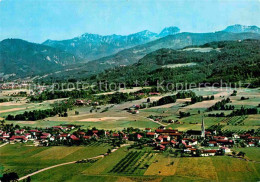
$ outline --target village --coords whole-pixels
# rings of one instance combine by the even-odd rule
[[[202,118],[201,126],[201,130],[189,130],[185,132],[172,129],[167,129],[162,126],[157,129],[153,130],[150,128],[145,128],[145,130],[136,129],[132,128],[128,128],[122,131],[103,130],[99,130],[95,128],[89,129],[88,130],[82,129],[77,125],[64,125],[55,126],[43,129],[41,128],[20,128],[20,126],[6,125],[1,125],[0,136],[0,141],[7,144],[24,143],[30,142],[35,146],[58,146],[65,145],[69,146],[76,145],[76,146],[83,145],[87,145],[94,141],[97,142],[110,143],[112,147],[121,146],[119,145],[129,143],[133,147],[141,148],[146,147],[151,147],[156,151],[166,151],[172,149],[174,149],[181,154],[181,157],[185,157],[194,156],[201,157],[220,155],[232,155],[232,147],[260,147],[260,137],[255,135],[253,131],[240,134],[235,133],[231,133],[228,135],[219,135],[219,133],[215,131],[209,131],[205,130],[204,121]],[[239,155],[244,156],[243,152],[238,154]]]

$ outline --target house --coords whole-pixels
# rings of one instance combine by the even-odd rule
[[[46,138],[52,137],[51,136],[51,134],[49,133],[42,133],[42,136],[46,136]]]
[[[186,143],[188,143],[188,145],[197,145],[198,143],[196,139],[186,138],[181,139]]]
[[[178,133],[178,130],[166,129],[156,129],[155,132],[159,134],[169,135],[173,133]]]
[[[3,136],[5,138],[9,138],[10,136],[10,134],[8,133],[3,133],[2,137]]]
[[[165,150],[165,146],[163,145],[159,145],[159,149],[161,150]]]
[[[180,135],[181,137],[183,133],[179,132],[177,133],[169,133],[170,137],[174,138],[175,139],[179,139],[180,137]]]
[[[91,139],[91,136],[83,136],[84,139],[87,140]]]
[[[214,136],[213,139],[218,140],[228,140],[228,138],[224,136]]]
[[[79,138],[74,135],[71,135],[70,138],[71,139],[74,141],[76,141],[81,140]]]
[[[92,138],[98,139],[99,138],[97,134],[98,133],[94,133],[92,136]]]
[[[158,92],[150,92],[149,95],[160,95],[160,93]]]
[[[99,131],[97,130],[92,130],[93,135],[94,134],[98,134]]]
[[[137,139],[140,140],[143,136],[139,134],[137,134]]]
[[[231,153],[231,152],[230,148],[226,147],[221,147],[221,150],[225,153]]]
[[[200,130],[189,130],[185,133],[192,138],[195,138],[196,139],[201,137],[202,133]]]
[[[71,135],[70,134],[65,133],[58,135],[58,137],[57,138],[61,140],[67,140],[67,137]]]
[[[33,136],[29,133],[25,133],[27,134],[24,134],[27,139],[31,139],[32,137]]]
[[[146,136],[150,138],[155,138],[156,137],[156,133],[152,132],[148,132],[147,131]]]
[[[164,142],[163,141],[163,138],[160,134],[160,136],[156,138],[156,141],[160,143]]]
[[[248,145],[250,147],[255,147],[255,143],[253,142],[249,142]]]
[[[9,142],[27,142],[28,139],[24,136],[17,136],[13,135],[9,140],[11,141]]]
[[[56,129],[57,129],[60,130],[58,129],[62,130],[64,128],[61,126],[54,126],[51,128]]]
[[[206,156],[215,156],[217,152],[217,150],[201,150],[201,156],[205,157]]]
[[[188,149],[184,149],[183,152],[189,154],[195,155],[196,154],[196,150],[198,149],[194,148],[186,148]]]
[[[145,128],[146,133],[147,132],[151,132],[151,128]]]
[[[75,104],[78,105],[83,105],[84,103],[84,101],[82,100],[76,100]]]
[[[212,147],[217,146],[217,142],[215,141],[209,141],[208,144],[209,147]]]
[[[7,142],[9,140],[6,138],[1,136],[0,139],[0,141]]]
[[[78,135],[83,136],[87,133],[80,131],[79,130]]]
[[[174,140],[171,140],[170,142],[174,148],[177,144],[179,143]]]
[[[29,131],[32,135],[36,136],[36,133],[39,131],[37,130],[29,130]]]
[[[237,139],[239,139],[241,137],[237,134],[232,134],[232,138]]]
[[[119,134],[117,133],[113,133],[112,136],[114,138],[119,138]]]
[[[233,141],[232,140],[218,139],[217,141],[216,139],[217,144],[223,146],[233,146]]]

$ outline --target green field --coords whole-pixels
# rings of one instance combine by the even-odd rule
[[[86,146],[69,147],[63,146],[45,147],[41,147],[29,146],[25,144],[11,144],[0,148],[0,159],[1,163],[4,167],[4,172],[10,172],[14,171],[21,177],[25,175],[43,168],[62,163],[67,162],[93,157],[107,152],[108,148],[112,148],[107,144],[103,144],[90,146],[84,147]]]
[[[122,181],[169,181],[173,180],[180,181],[258,181],[260,178],[260,163],[249,162],[239,159],[226,156],[212,157],[202,157],[198,158],[194,157],[186,158],[176,158],[156,153],[153,153],[153,158],[145,157],[148,154],[144,151],[127,151],[126,148],[122,148],[114,153],[92,164],[74,164],[60,167],[31,176],[33,181],[46,181],[50,180],[59,181]],[[131,160],[130,158],[134,153],[138,156]],[[142,166],[148,162],[148,169]],[[61,174],[64,170],[66,173]]]
[[[116,129],[121,130],[128,127],[141,128],[141,129],[148,128],[156,128],[160,126],[159,124],[148,119],[149,115],[158,116],[163,116],[165,121],[171,119],[175,121],[177,120],[181,122],[181,124],[174,124],[160,123],[168,128],[174,128],[183,131],[191,129],[200,129],[201,120],[203,115],[206,116],[209,114],[215,114],[223,112],[227,115],[232,111],[215,111],[207,112],[206,109],[224,98],[230,97],[232,102],[233,103],[228,103],[235,106],[235,108],[239,108],[242,106],[248,107],[246,106],[254,107],[258,105],[260,101],[260,93],[258,89],[239,89],[237,95],[238,96],[230,96],[234,89],[208,88],[192,89],[197,95],[208,96],[214,95],[215,99],[213,100],[200,102],[185,106],[185,102],[190,101],[190,98],[184,99],[180,99],[175,103],[149,108],[140,110],[140,114],[131,114],[125,111],[124,109],[136,104],[140,104],[147,101],[144,99],[122,103],[117,105],[108,105],[100,106],[100,109],[91,113],[91,106],[77,107],[68,112],[69,117],[50,117],[43,120],[35,121],[5,121],[8,123],[18,124],[22,126],[39,127],[48,127],[63,124],[75,124],[80,125],[84,128],[90,128],[94,127],[102,129]],[[242,120],[240,123],[233,118],[228,121],[224,118],[210,117],[205,117],[205,123],[206,127],[218,124],[224,125],[223,129],[234,130],[242,130],[257,129],[260,127],[259,122],[259,115],[250,115]],[[9,111],[0,113],[0,117],[3,117],[9,114],[16,114],[24,112],[25,110],[42,109],[50,108],[50,103],[54,103],[54,100],[49,100],[42,103],[26,103],[22,102],[21,105],[14,105],[10,106],[6,105],[0,107],[2,111]],[[179,111],[189,112],[192,116],[183,118],[179,118]],[[152,97],[153,101],[157,100],[162,96],[156,96]],[[242,96],[250,98],[247,100],[241,100]],[[106,107],[109,107],[108,111],[102,112]],[[102,119],[110,116],[113,119]],[[75,111],[79,111],[79,115],[75,115]],[[22,109],[20,110],[15,110],[11,111],[10,109]]]

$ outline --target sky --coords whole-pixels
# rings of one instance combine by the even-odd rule
[[[229,25],[239,24],[246,25],[255,25],[260,27],[260,0],[0,0],[0,40],[8,38],[18,38],[37,43],[41,43],[47,39],[58,40],[69,39],[80,35],[84,33],[93,33],[103,35],[117,34],[124,35],[146,30],[158,33],[165,27],[176,26],[180,28],[182,32],[212,32],[222,30]]]

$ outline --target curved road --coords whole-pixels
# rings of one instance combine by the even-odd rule
[[[32,176],[44,171],[54,168],[61,166],[67,165],[69,164],[73,164],[77,162],[78,160],[76,161],[68,162],[55,165],[45,168],[41,169],[37,171],[22,177],[17,180],[20,181],[25,179],[29,177],[30,176]],[[106,155],[104,154],[90,158],[87,159],[93,159],[102,158]],[[111,150],[111,152],[114,152],[120,148],[116,148],[116,149]],[[130,144],[125,144],[121,145],[121,147],[123,147],[128,145]]]

